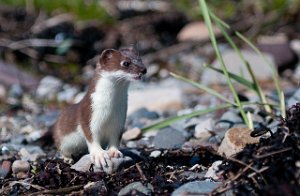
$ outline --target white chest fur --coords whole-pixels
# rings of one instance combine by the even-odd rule
[[[125,80],[119,80],[113,77],[104,75],[97,83],[95,88],[95,92],[91,94],[92,112],[90,126],[93,138],[97,140],[100,144],[105,146],[111,143],[118,138],[123,130],[125,122],[127,109],[127,94],[129,82]]]

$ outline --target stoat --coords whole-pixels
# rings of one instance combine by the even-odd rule
[[[126,118],[127,106],[128,88],[130,81],[140,80],[146,74],[147,70],[138,54],[136,50],[132,48],[118,50],[112,49],[108,49],[102,52],[98,63],[95,70],[94,76],[91,81],[87,92],[82,100],[77,104],[72,105],[62,111],[60,116],[54,126],[54,140],[58,148],[66,158],[70,158],[77,155],[82,154],[88,151],[92,161],[96,167],[112,167],[111,158],[123,156],[119,149],[120,139],[123,131]]]

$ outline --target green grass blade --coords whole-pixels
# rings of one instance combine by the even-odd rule
[[[228,42],[235,51],[237,53],[244,64],[244,65],[249,73],[254,84],[255,89],[254,89],[260,99],[262,103],[267,103],[265,94],[263,92],[260,86],[248,61],[247,62],[243,55],[234,42],[230,37],[221,24],[218,20],[215,20],[216,23],[218,27],[221,31],[222,33],[225,37]],[[265,105],[264,107],[267,112],[271,113],[272,111],[270,106],[269,105]],[[212,14],[210,13],[211,15],[213,19],[214,19]]]
[[[285,99],[284,94],[281,90],[280,99],[280,105],[281,113],[283,118],[286,118],[286,114]]]
[[[227,108],[232,107],[232,104],[223,104],[215,107],[210,108],[203,110],[196,111],[191,113],[178,116],[171,117],[167,119],[161,121],[145,127],[141,129],[143,133],[151,130],[155,130],[163,128],[168,126],[180,120],[186,119],[189,118],[206,114],[217,111],[218,110]]]
[[[238,106],[235,103],[225,97],[221,94],[214,90],[205,86],[191,80],[178,75],[174,73],[170,73],[170,75],[177,79],[181,80],[194,86],[200,89],[205,91],[210,94],[213,95],[218,98],[234,106]]]
[[[222,57],[218,48],[216,39],[212,29],[212,25],[209,13],[205,0],[199,0],[200,7],[204,18],[204,20],[208,29],[211,41],[217,57],[222,67],[222,69],[226,78],[227,82],[228,85],[234,97],[236,103],[238,107],[244,121],[247,126],[248,128],[249,126],[249,124],[248,119],[244,111],[241,103],[238,96],[236,91],[231,81],[226,67]]]
[[[252,42],[247,38],[237,31],[234,31],[235,35],[238,37],[248,45],[259,55],[260,55],[269,67],[271,70],[272,74],[272,78],[275,84],[275,87],[278,95],[280,99],[283,98],[283,99],[285,98],[281,96],[282,92],[282,91],[279,84],[279,79],[277,71],[266,58]],[[215,14],[211,13],[212,17],[216,20],[218,20],[220,24],[222,24],[225,28],[230,29],[232,28],[226,23],[218,17]],[[282,106],[281,111],[281,113],[283,114],[286,112],[282,110],[283,108]],[[280,100],[280,103],[284,103],[284,100]]]
[[[243,85],[249,89],[254,90],[252,91],[256,91],[254,83],[253,83],[250,81],[242,77],[231,72],[228,72],[228,73],[230,77],[231,78],[239,83]],[[222,70],[214,67],[210,65],[204,65],[207,67],[219,73],[224,74]]]

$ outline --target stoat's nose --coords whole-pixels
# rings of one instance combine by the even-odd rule
[[[141,72],[144,76],[147,72],[147,68],[145,67],[141,69]]]

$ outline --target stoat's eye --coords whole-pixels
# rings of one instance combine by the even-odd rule
[[[129,61],[122,61],[121,64],[122,67],[129,67],[130,63]]]

